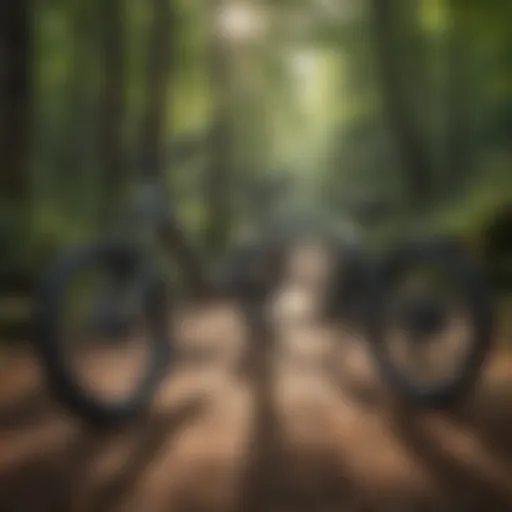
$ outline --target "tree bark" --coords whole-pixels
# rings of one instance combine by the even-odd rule
[[[205,181],[205,199],[207,215],[205,234],[205,246],[215,258],[225,250],[228,243],[231,217],[232,153],[232,124],[230,104],[233,100],[230,80],[229,51],[222,36],[217,29],[218,25],[217,16],[218,10],[224,8],[224,0],[212,1],[212,7],[210,13],[210,30],[209,53],[210,81],[214,104],[213,123],[209,141],[209,166]]]
[[[143,157],[143,164],[142,173],[146,178],[155,179],[160,179],[165,171],[165,162],[163,156],[164,141],[166,136],[165,129],[165,121],[167,116],[168,98],[167,90],[169,83],[171,67],[171,53],[173,22],[170,0],[151,0],[152,22],[150,26],[150,34],[147,58],[147,68],[145,96],[145,109],[143,115],[141,139],[141,149]]]
[[[372,0],[373,20],[378,63],[380,67],[380,73],[382,93],[389,124],[394,134],[402,162],[406,187],[410,202],[417,206],[424,205],[429,198],[432,185],[432,174],[429,161],[428,150],[422,138],[420,129],[414,118],[411,106],[407,104],[408,95],[403,75],[403,71],[397,58],[394,34],[397,29],[394,25],[395,4],[394,0]]]
[[[145,179],[158,182],[165,186],[164,174],[166,166],[165,151],[166,147],[165,142],[166,136],[165,123],[167,116],[169,95],[167,94],[172,63],[172,45],[173,15],[171,7],[171,0],[152,0],[152,22],[150,26],[150,36],[147,60],[147,78],[145,96],[145,107],[143,115],[140,147],[143,158],[143,164],[142,173]],[[208,292],[209,284],[197,254],[193,250],[185,236],[175,216],[169,215],[161,227],[166,244],[175,257],[184,274],[188,285],[194,293],[202,294]]]
[[[2,162],[0,193],[3,199],[13,202],[22,208],[26,206],[29,185],[27,165],[30,142],[32,103],[32,40],[30,4],[29,0],[3,0],[0,7],[0,129],[0,151]]]
[[[100,5],[101,33],[101,46],[103,89],[101,104],[100,155],[102,165],[103,191],[103,198],[101,206],[101,213],[103,217],[113,213],[119,205],[125,183],[126,173],[124,162],[123,128],[125,115],[125,50],[126,44],[125,5],[123,0],[101,0]]]
[[[447,120],[446,157],[446,176],[450,188],[463,186],[470,171],[470,159],[468,142],[470,138],[470,122],[467,109],[468,104],[467,100],[469,83],[467,56],[459,19],[460,13],[451,1],[451,24],[448,36],[448,45],[447,49],[448,55],[448,75],[446,112],[448,116]]]
[[[31,146],[33,87],[32,73],[33,55],[31,4],[30,0],[4,0],[0,5],[0,153],[1,157],[0,172],[0,250],[3,254],[3,264],[0,270],[4,290],[8,289],[24,290],[31,285],[24,259],[27,253],[23,249],[29,234],[31,205],[31,187],[29,167]]]

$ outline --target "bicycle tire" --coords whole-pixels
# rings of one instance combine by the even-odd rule
[[[36,308],[36,336],[35,343],[36,351],[42,362],[50,389],[59,402],[86,422],[98,426],[115,426],[132,420],[147,411],[156,392],[167,371],[171,347],[168,337],[166,294],[162,282],[155,278],[148,282],[147,295],[145,299],[145,311],[151,335],[151,348],[144,374],[139,383],[129,395],[121,401],[111,402],[94,396],[81,386],[68,366],[62,349],[64,341],[59,328],[59,318],[61,314],[66,290],[71,279],[85,270],[98,264],[113,268],[134,264],[142,256],[134,246],[115,244],[96,244],[71,249],[60,257],[44,276],[38,294]]]
[[[484,275],[467,254],[453,241],[442,239],[432,239],[423,241],[403,244],[392,251],[378,265],[369,287],[365,326],[371,354],[383,380],[407,403],[421,407],[441,409],[451,407],[464,399],[474,389],[492,347],[493,327],[492,299]],[[399,371],[385,349],[383,335],[384,322],[383,315],[383,305],[386,300],[391,275],[405,266],[417,263],[433,264],[447,271],[458,288],[464,295],[471,323],[472,341],[469,354],[447,382],[430,386],[418,386]]]

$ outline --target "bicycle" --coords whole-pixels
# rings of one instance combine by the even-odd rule
[[[189,263],[196,256],[186,252],[187,245],[174,220],[162,181],[150,175],[137,189],[136,197],[122,211],[104,238],[66,251],[57,258],[43,278],[36,299],[36,336],[35,349],[43,364],[51,391],[62,404],[87,422],[96,425],[118,425],[131,420],[145,413],[165,376],[173,359],[172,317],[170,313],[173,301],[163,267],[158,261],[158,249],[170,240],[181,247],[181,260]],[[247,244],[236,249],[227,259],[227,264],[212,285],[210,277],[196,275],[200,270],[189,272],[188,278],[195,288],[206,288],[206,296],[220,296],[241,299],[247,314],[261,303],[268,289],[269,280],[262,277],[259,261],[263,261],[261,244],[253,243],[251,248]],[[145,351],[144,358],[139,354],[135,359],[144,359],[144,367],[138,369],[137,376],[133,370],[123,372],[129,377],[130,388],[120,396],[108,397],[104,389],[96,389],[82,378],[70,352],[77,348],[80,362],[86,361],[86,370],[93,360],[121,359],[123,343],[128,335],[137,327],[146,331],[142,345]],[[70,317],[78,326],[78,334],[62,323],[69,306],[75,304],[68,296],[76,279],[84,281],[78,297],[77,308]],[[93,382],[105,377],[114,379],[108,367],[90,378]],[[87,291],[92,298],[86,302]]]

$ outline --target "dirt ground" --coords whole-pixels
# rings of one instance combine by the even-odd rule
[[[362,340],[337,328],[321,326],[278,332],[249,334],[237,328],[228,311],[205,309],[187,313],[180,323],[180,353],[148,417],[115,431],[93,430],[62,410],[48,395],[41,372],[30,353],[20,352],[0,371],[0,512],[118,511],[151,512],[200,512],[259,511],[263,512],[468,511],[512,512],[512,357],[496,353],[475,395],[456,411],[440,413],[403,410],[374,375]]]

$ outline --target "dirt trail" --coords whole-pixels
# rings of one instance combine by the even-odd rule
[[[0,394],[0,512],[116,511],[185,512],[245,511],[278,512],[385,511],[512,511],[512,357],[500,356],[490,363],[476,398],[455,413],[430,413],[399,410],[373,375],[362,342],[338,330],[319,327],[276,335],[275,348],[265,355],[263,338],[251,340],[261,348],[245,355],[247,340],[221,310],[190,313],[180,326],[183,347],[196,347],[176,365],[163,387],[148,418],[114,432],[91,431],[59,408],[46,393],[39,369],[29,354],[22,354],[2,371]],[[203,360],[196,355],[207,351]]]

